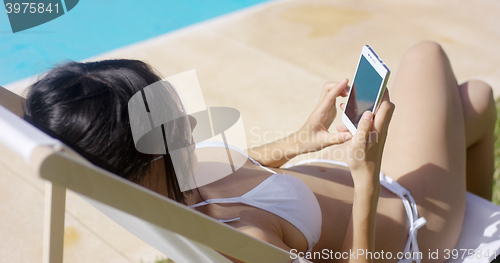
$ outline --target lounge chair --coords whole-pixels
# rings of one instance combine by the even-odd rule
[[[20,165],[29,166],[34,175],[47,180],[45,205],[44,247],[43,262],[62,262],[65,201],[66,188],[80,194],[102,212],[129,231],[177,262],[231,262],[216,251],[246,262],[290,262],[293,255],[286,251],[244,234],[220,222],[169,199],[95,166],[63,144],[47,135],[19,117],[22,98],[0,87],[0,132],[0,162],[16,162]],[[456,259],[447,262],[491,262],[500,252],[500,233],[497,227],[500,223],[500,207],[470,193],[467,193],[466,215],[459,242],[456,249],[474,251],[490,249],[488,257]],[[309,262],[304,260],[296,261]]]

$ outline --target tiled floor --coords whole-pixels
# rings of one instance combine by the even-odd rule
[[[352,78],[362,45],[370,44],[396,75],[400,58],[406,49],[424,39],[439,41],[447,52],[459,82],[474,78],[485,80],[493,87],[496,96],[500,96],[500,48],[500,2],[493,0],[466,1],[462,0],[421,1],[401,0],[354,1],[350,0],[332,0],[274,1],[110,52],[91,59],[116,58],[133,58],[147,61],[166,77],[190,69],[196,69],[207,106],[229,106],[241,110],[249,146],[261,144],[298,129],[316,104],[324,82]],[[68,193],[64,262],[110,262],[151,262],[161,254],[119,227],[74,194]],[[43,182],[17,171],[0,166],[2,220],[0,220],[0,262],[38,262],[41,256],[43,197]],[[29,81],[21,81],[7,87],[20,93]]]

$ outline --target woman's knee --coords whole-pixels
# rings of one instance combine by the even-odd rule
[[[403,56],[400,67],[400,71],[403,69],[406,78],[410,77],[414,83],[418,83],[419,88],[427,87],[434,92],[438,90],[456,92],[456,80],[448,58],[442,47],[438,43],[430,41],[422,41],[409,49]]]
[[[486,135],[491,136],[497,119],[497,111],[494,100],[492,88],[485,82],[478,80],[471,80],[459,86],[459,91],[461,99],[465,124],[467,147],[471,146],[480,140]]]
[[[423,41],[418,43],[409,49],[405,54],[405,58],[408,58],[421,60],[430,62],[429,59],[438,58],[438,59],[445,58],[446,58],[446,55],[441,45],[436,42],[432,41]]]
[[[466,82],[459,87],[462,100],[466,105],[464,105],[464,110],[474,111],[465,114],[474,115],[481,119],[483,123],[488,124],[494,124],[496,120],[497,116],[496,108],[492,88],[486,83],[480,80],[471,80]]]

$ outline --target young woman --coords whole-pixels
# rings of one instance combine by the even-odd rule
[[[337,133],[329,133],[328,129],[336,115],[335,101],[338,96],[347,96],[348,80],[326,84],[316,108],[298,132],[308,140],[299,140],[293,134],[284,140],[248,150],[249,158],[242,168],[220,180],[183,193],[179,190],[172,162],[167,154],[160,158],[136,151],[131,133],[127,102],[137,92],[160,79],[147,65],[139,61],[119,60],[84,63],[69,63],[55,68],[32,86],[26,100],[26,116],[32,123],[73,147],[91,161],[116,174],[131,180],[222,221],[250,235],[292,252],[298,256],[309,256],[313,262],[343,261],[370,262],[379,256],[377,261],[395,262],[410,257],[429,262],[428,251],[439,251],[439,261],[444,261],[445,250],[454,248],[460,234],[464,214],[466,189],[490,200],[493,168],[493,130],[496,114],[491,88],[483,82],[471,81],[458,86],[447,57],[439,45],[432,42],[423,42],[411,48],[404,56],[389,97],[388,91],[375,115],[365,113],[354,138],[345,127],[339,127]],[[278,168],[291,158],[305,152],[325,149],[345,151],[348,167],[329,160],[321,160],[285,169]],[[184,128],[166,128],[168,136],[194,128],[195,122],[187,122]],[[174,91],[170,92],[172,112],[180,111],[182,107]],[[286,153],[275,156],[263,154],[277,150]]]

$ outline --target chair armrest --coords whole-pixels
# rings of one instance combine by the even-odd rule
[[[18,95],[0,86],[0,104],[18,116],[22,118],[24,114],[25,99]]]

